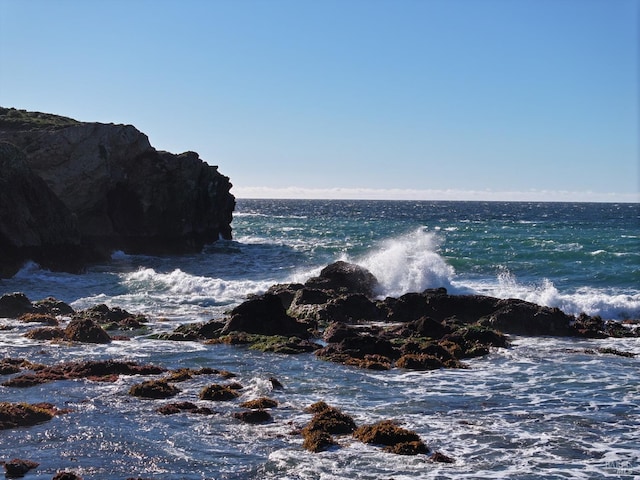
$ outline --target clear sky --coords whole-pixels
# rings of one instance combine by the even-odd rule
[[[191,149],[230,177],[238,197],[367,198],[639,201],[639,98],[638,93],[640,0],[14,0],[0,0],[0,105],[64,115],[81,120],[132,124],[148,135],[154,147],[178,153]]]

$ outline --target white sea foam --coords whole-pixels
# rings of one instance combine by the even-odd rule
[[[640,292],[629,292],[606,290],[590,287],[584,287],[562,293],[550,279],[543,279],[538,283],[531,284],[519,281],[511,272],[503,268],[498,275],[495,282],[469,282],[465,285],[478,293],[503,298],[517,298],[542,305],[559,308],[567,313],[577,315],[584,312],[589,315],[598,315],[606,319],[640,319]],[[458,287],[462,284],[455,283]]]
[[[381,248],[358,262],[371,271],[378,279],[381,285],[381,294],[385,296],[399,296],[408,292],[422,291],[427,288],[451,287],[451,281],[454,277],[455,271],[437,251],[439,247],[439,238],[433,233],[429,232],[424,228],[420,228],[412,233],[386,241],[382,244]]]

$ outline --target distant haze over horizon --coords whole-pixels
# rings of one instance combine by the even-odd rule
[[[448,0],[400,1],[330,0],[303,2],[295,0],[197,1],[151,0],[92,2],[77,0],[0,0],[0,46],[0,106],[63,115],[80,121],[131,124],[147,135],[155,149],[178,153],[190,150],[231,178],[233,194],[240,198],[285,198],[621,202],[640,202],[640,107],[639,92],[640,0]]]
[[[486,201],[509,202],[535,202],[620,203],[640,203],[640,194],[620,194],[610,193],[576,192],[525,191],[521,192],[495,191],[427,190],[372,189],[360,188],[307,189],[296,187],[283,188],[247,187],[234,187],[230,192],[239,199],[289,199],[312,200],[376,200],[435,201]]]

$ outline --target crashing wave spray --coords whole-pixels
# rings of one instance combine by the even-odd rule
[[[398,296],[410,292],[419,292],[428,288],[451,287],[451,280],[455,274],[454,270],[437,251],[439,246],[439,239],[434,233],[426,231],[426,226],[406,235],[385,241],[379,250],[356,262],[369,269],[378,279],[381,285],[381,296]]]

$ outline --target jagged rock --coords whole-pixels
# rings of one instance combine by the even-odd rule
[[[37,468],[39,465],[39,463],[28,460],[15,458],[7,462],[4,462],[4,466],[7,478],[12,478],[21,477],[31,470]]]
[[[31,426],[51,420],[55,414],[55,410],[44,404],[36,404],[18,403],[0,402],[0,430],[21,427]]]
[[[51,315],[47,314],[35,313],[28,313],[21,316],[17,319],[24,323],[42,323],[51,326],[57,326],[59,323],[57,319]]]
[[[170,398],[177,395],[181,390],[163,380],[150,380],[132,386],[129,391],[130,395],[138,397],[156,399]]]
[[[414,370],[433,370],[445,367],[442,360],[435,356],[427,354],[405,354],[397,360],[396,365],[399,368]]]
[[[33,305],[35,311],[41,314],[46,314],[55,316],[62,315],[71,315],[74,313],[74,309],[66,303],[62,301],[56,299],[52,297],[48,297],[41,300],[34,302]]]
[[[62,472],[57,472],[52,479],[53,480],[83,480],[83,478],[79,475],[74,472],[68,471],[60,471]]]
[[[220,333],[223,335],[232,332],[244,332],[254,334],[269,335],[296,336],[300,338],[309,338],[308,325],[297,321],[287,314],[279,298],[272,294],[264,294],[247,300],[232,310],[230,319]]]
[[[241,407],[251,409],[261,409],[261,410],[269,408],[273,408],[277,407],[278,403],[274,400],[266,397],[261,397],[256,399],[247,401],[240,404]]]
[[[48,341],[53,340],[61,340],[67,338],[65,330],[61,328],[57,327],[41,327],[39,328],[31,329],[24,334],[25,337],[34,340]]]
[[[116,381],[119,375],[153,375],[165,372],[164,368],[152,365],[140,365],[133,362],[129,362],[110,360],[98,361],[70,362],[47,367],[38,368],[36,372],[17,376],[2,383],[2,386],[17,387],[28,387],[59,380],[84,378],[96,381]]]
[[[430,457],[430,461],[438,463],[455,463],[454,459],[446,455],[436,451]]]
[[[240,395],[232,385],[227,385],[213,384],[203,388],[200,392],[199,397],[202,400],[225,401],[232,400],[236,398]]]
[[[314,413],[314,415],[310,421],[301,431],[303,438],[303,448],[313,452],[319,452],[331,447],[336,444],[331,435],[332,434],[346,434],[354,432],[356,425],[354,421],[349,415],[345,414],[338,409],[321,401],[313,404],[306,409],[307,412]]]
[[[352,417],[342,412],[338,409],[328,405],[324,402],[317,402],[309,407],[308,411],[314,412],[314,415],[308,424],[303,429],[303,433],[317,430],[326,432],[330,434],[346,434],[354,432],[356,425]]]
[[[234,412],[233,417],[243,422],[252,424],[263,423],[273,420],[271,414],[265,410],[259,409],[254,410],[250,410],[239,412]]]
[[[353,435],[356,439],[368,444],[385,445],[385,451],[398,454],[411,455],[421,454],[430,452],[428,448],[416,433],[398,426],[393,422],[388,420],[384,420],[371,425],[365,425],[358,428]]]
[[[65,330],[65,334],[69,340],[85,343],[90,343],[103,344],[111,342],[111,338],[107,332],[99,325],[94,321],[88,318],[76,318],[69,323]]]
[[[265,293],[275,295],[279,297],[286,311],[289,309],[296,294],[298,290],[303,289],[304,285],[297,283],[290,283],[286,284],[276,284],[271,286]]]
[[[0,317],[17,318],[25,314],[33,311],[33,306],[30,300],[22,293],[12,293],[8,294],[5,294],[0,297]]]
[[[91,255],[70,255],[73,249],[66,248],[82,245],[95,258],[105,258],[112,250],[122,250],[128,253],[160,254],[199,251],[205,244],[217,241],[219,237],[231,238],[231,221],[236,199],[229,193],[231,186],[229,179],[218,172],[217,167],[208,165],[193,151],[177,155],[153,149],[146,136],[131,125],[121,125],[79,122],[50,115],[45,121],[40,113],[0,108],[0,141],[10,142],[24,152],[22,158],[14,147],[1,156],[9,163],[1,168],[1,180],[7,182],[7,188],[1,188],[12,200],[21,223],[37,227],[17,229],[14,222],[6,232],[0,226],[0,240],[11,240],[10,245],[38,248],[25,252],[26,257],[58,264],[61,269],[68,269],[64,262],[83,260]],[[30,182],[9,182],[9,164],[24,179],[25,164],[33,173]],[[19,200],[27,195],[19,192],[35,192],[35,208]],[[5,275],[16,269],[8,256],[0,262],[5,268]],[[36,183],[43,188],[33,188]]]
[[[499,301],[496,305],[497,309],[480,322],[480,324],[507,333],[522,335],[572,336],[576,333],[571,327],[571,322],[575,319],[556,308],[545,307],[521,300],[510,299]]]
[[[310,278],[304,285],[308,288],[314,288],[324,290],[330,290],[341,293],[359,293],[369,297],[373,297],[379,285],[378,281],[373,274],[363,267],[342,261],[337,261],[322,269],[319,276]]]
[[[207,407],[200,407],[190,402],[180,402],[176,403],[170,403],[166,405],[160,407],[155,410],[164,415],[168,415],[186,412],[194,414],[206,415],[210,415],[214,414],[214,411]]]

